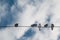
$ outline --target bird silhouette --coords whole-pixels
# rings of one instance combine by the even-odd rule
[[[18,27],[18,23],[17,24],[16,22],[15,27]]]
[[[45,24],[44,27],[48,27],[48,24]]]
[[[53,30],[54,26],[54,24],[51,24],[51,30]]]

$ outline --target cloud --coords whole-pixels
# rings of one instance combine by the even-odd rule
[[[8,0],[2,2],[4,2],[3,4],[1,1],[0,12],[0,17],[1,21],[0,19],[0,25],[12,25],[15,26],[13,24],[17,23],[16,22],[20,25],[18,26],[23,26],[21,25],[25,26],[29,26],[37,21],[37,22],[42,24],[42,26],[47,23],[49,23],[47,24],[51,23],[49,24],[54,23],[55,26],[57,26],[60,25],[60,20],[59,22],[60,18],[60,15],[59,17],[60,13],[59,11],[60,9],[60,4],[59,6],[60,2],[59,0],[18,0],[16,1],[12,0],[6,1]],[[54,30],[53,31],[49,28],[41,28],[41,31],[38,30],[38,28],[31,28],[34,29],[30,31],[32,31],[32,33],[28,30],[32,27],[17,27],[19,28],[11,27],[7,27],[4,29],[3,30],[4,26],[0,31],[0,40],[59,40],[58,36],[59,34],[59,28],[55,27]],[[30,35],[32,36],[29,36]]]
[[[0,40],[16,40],[15,33],[16,35],[16,31],[13,31],[17,29],[12,28],[14,29],[10,28],[5,28],[7,29],[1,29],[0,32]]]

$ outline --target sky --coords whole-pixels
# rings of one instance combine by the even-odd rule
[[[34,28],[30,27],[9,27],[10,26],[14,26],[15,23],[18,23],[19,25],[20,26],[32,26],[30,25],[36,23],[39,24],[40,22],[43,27],[46,23],[50,25],[53,24],[56,26],[60,26],[60,10],[59,12],[60,8],[60,0],[0,0],[0,40],[60,40],[60,28],[58,27],[54,27],[54,29],[52,32],[51,28],[41,28],[40,32],[38,28],[39,27]]]

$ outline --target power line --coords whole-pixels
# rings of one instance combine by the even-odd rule
[[[0,26],[1,27],[16,27],[14,26]],[[31,27],[33,26],[16,26],[19,27]],[[53,26],[56,27],[60,27],[60,26]],[[39,26],[35,26],[33,27],[38,27]],[[40,26],[43,27],[45,26]],[[47,26],[50,27],[52,26]]]

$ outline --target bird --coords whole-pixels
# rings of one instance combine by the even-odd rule
[[[41,26],[41,25],[40,23],[38,27],[40,32],[41,28],[40,30]]]
[[[48,24],[45,24],[44,27],[48,27]]]
[[[18,27],[18,23],[17,24],[16,22],[15,27]]]
[[[54,26],[54,24],[51,24],[51,30],[53,30]]]
[[[31,27],[37,27],[37,24],[32,24]]]

